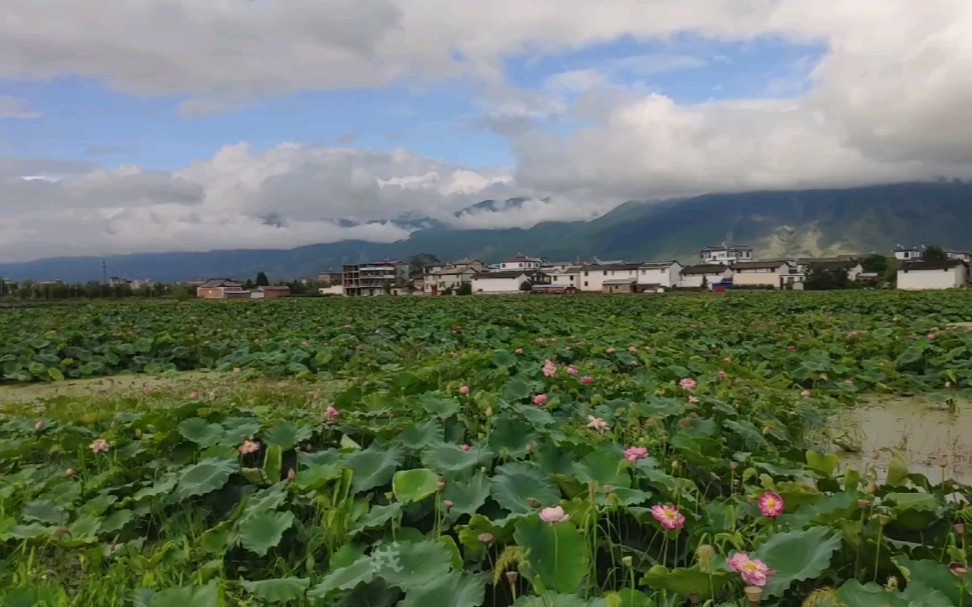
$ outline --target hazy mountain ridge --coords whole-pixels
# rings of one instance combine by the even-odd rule
[[[588,258],[647,260],[677,259],[694,263],[699,247],[727,242],[754,246],[759,257],[776,257],[888,251],[897,244],[938,244],[947,248],[972,249],[972,184],[936,182],[895,184],[847,189],[828,189],[707,195],[680,201],[626,203],[590,222],[541,223],[529,229],[460,230],[435,224],[415,232],[409,239],[391,243],[348,241],[306,246],[288,250],[242,250],[124,255],[107,258],[108,275],[171,281],[208,276],[249,277],[263,270],[274,279],[316,276],[317,272],[339,268],[344,264],[383,258],[405,259],[417,253],[430,252],[444,260],[471,257],[493,262],[520,252],[560,261]],[[101,279],[101,257],[47,259],[24,263],[0,264],[0,276],[16,279],[83,281]],[[505,202],[485,201],[473,206],[478,211],[517,207],[522,198]]]

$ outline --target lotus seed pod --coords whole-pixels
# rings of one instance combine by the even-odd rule
[[[752,605],[757,605],[761,602],[761,598],[764,590],[760,587],[754,586],[747,586],[744,591],[748,600],[749,600]]]
[[[712,545],[706,544],[702,544],[696,550],[696,558],[700,568],[704,572],[708,572],[712,570],[716,557],[716,550]]]

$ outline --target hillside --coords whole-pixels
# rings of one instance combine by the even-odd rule
[[[760,257],[823,255],[873,251],[886,252],[897,244],[937,244],[949,248],[972,249],[972,184],[953,182],[896,184],[848,189],[831,189],[707,195],[679,201],[655,202],[629,202],[590,222],[540,224],[529,229],[458,230],[437,226],[416,231],[409,239],[393,243],[350,241],[306,246],[288,250],[240,250],[193,253],[144,254],[109,257],[107,261],[110,275],[172,281],[201,276],[255,276],[261,269],[276,279],[315,276],[318,272],[350,263],[388,257],[405,259],[414,254],[430,251],[445,260],[464,257],[493,261],[521,252],[557,260],[594,257],[636,260],[678,259],[693,262],[699,248],[725,241],[753,246]],[[0,264],[0,276],[21,279],[84,281],[101,279],[100,257],[48,259],[16,264]],[[507,206],[490,201],[481,208],[501,208]]]

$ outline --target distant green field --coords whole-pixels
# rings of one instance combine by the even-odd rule
[[[949,416],[972,397],[972,331],[953,324],[972,321],[972,296],[965,293],[846,292],[715,295],[317,299],[264,302],[124,302],[0,310],[0,605],[188,607],[279,605],[446,607],[660,607],[748,605],[746,591],[767,605],[928,606],[972,604],[962,573],[967,557],[963,523],[972,523],[972,490],[941,475],[911,473],[900,458],[881,473],[865,461],[841,466],[838,446],[825,437],[833,413],[880,394],[921,394]]]

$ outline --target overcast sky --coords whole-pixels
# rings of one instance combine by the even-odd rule
[[[63,255],[254,247],[287,247],[352,238],[391,242],[409,234],[391,219],[427,216],[466,227],[528,226],[542,220],[591,218],[626,200],[755,189],[853,185],[941,176],[972,177],[972,2],[965,0],[497,0],[232,0],[109,0],[4,1],[0,23],[0,263]],[[537,200],[506,213],[454,217],[451,213],[481,199],[528,196]]]

